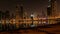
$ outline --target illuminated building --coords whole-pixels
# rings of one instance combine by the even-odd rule
[[[57,13],[57,5],[56,0],[48,0],[48,3],[47,14],[50,18],[51,15],[53,17],[58,16]]]
[[[29,16],[29,18],[26,18],[28,15],[27,15],[27,12],[24,12],[24,10],[23,10],[23,4],[20,5],[19,4],[17,4],[16,9],[15,11],[16,12],[14,18],[13,15],[11,16],[12,17],[11,19],[9,18],[9,13],[7,12],[5,16],[7,18],[5,20],[4,19],[1,20],[0,22],[1,23],[1,21],[5,23],[7,23],[7,24],[10,23],[10,24],[15,24],[18,29],[19,25],[23,24],[23,25],[27,26],[32,24],[32,26],[35,25],[37,26],[39,24],[40,25],[40,24],[48,24],[48,21],[49,21],[49,24],[52,24],[55,23],[55,21],[54,18],[50,18],[54,20],[47,20],[48,19],[48,15],[49,17],[54,17],[57,16],[57,9],[56,9],[56,0],[50,0],[48,1],[48,7],[47,7],[47,16],[45,17],[45,13],[42,11],[42,14],[41,17],[39,15],[37,15],[37,13],[36,14],[32,14]],[[32,12],[35,13],[35,12]],[[52,22],[54,22],[52,23]],[[1,15],[1,14],[0,14]],[[37,15],[37,16],[36,15]],[[1,17],[1,16],[0,16]],[[10,20],[10,21],[9,21]]]
[[[15,14],[17,19],[19,19],[20,15],[19,17],[20,10],[19,12],[19,5],[17,5],[16,8],[16,14]]]
[[[47,14],[49,21],[48,19],[49,24],[57,23],[55,21],[55,20],[58,15],[57,12],[57,5],[56,0],[48,0],[48,5],[47,10]]]

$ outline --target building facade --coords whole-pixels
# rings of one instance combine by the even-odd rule
[[[53,17],[58,16],[57,13],[57,1],[55,0],[48,0],[48,3],[47,14],[50,18],[51,15]]]

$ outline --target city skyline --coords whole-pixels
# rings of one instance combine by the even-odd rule
[[[41,14],[41,12],[42,10],[45,14],[46,10],[47,12],[48,0],[24,0],[22,1],[23,3],[23,11],[29,13],[29,16],[33,11],[35,15],[36,14],[38,14],[36,13]],[[1,3],[0,10],[4,12],[7,10],[8,10],[12,13],[15,13],[16,7],[17,4],[21,4],[21,1],[22,0],[8,0],[10,1],[6,0],[0,0],[0,5]],[[59,2],[60,0],[57,0],[57,8],[59,13],[60,13],[59,10],[60,12],[59,7],[60,9],[59,5],[60,7]]]
[[[60,0],[0,0],[0,33],[3,34],[60,34],[60,3],[59,5],[60,1]]]

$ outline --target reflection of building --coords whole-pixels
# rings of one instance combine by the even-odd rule
[[[57,11],[56,0],[50,0],[48,1],[48,5],[47,12],[48,16],[57,16]]]

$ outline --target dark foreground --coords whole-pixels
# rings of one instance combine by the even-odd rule
[[[58,25],[46,25],[50,27],[47,27],[43,26],[45,27],[40,27],[28,29],[21,29],[13,31],[4,31],[0,32],[0,34],[60,34],[60,25],[56,24]]]

